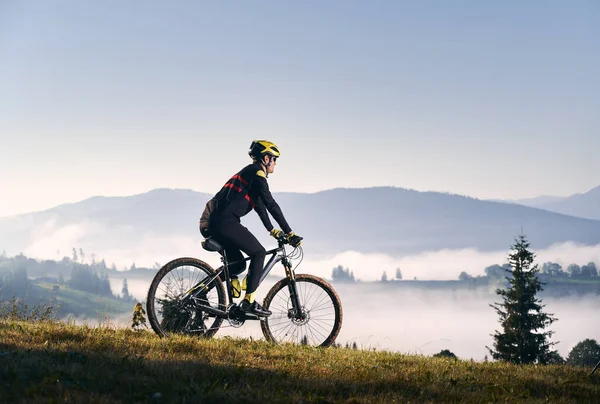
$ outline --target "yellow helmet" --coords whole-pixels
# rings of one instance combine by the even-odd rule
[[[279,158],[280,154],[279,148],[272,142],[265,140],[254,140],[251,144],[248,152],[249,156],[254,158],[261,159],[265,155],[270,155]]]

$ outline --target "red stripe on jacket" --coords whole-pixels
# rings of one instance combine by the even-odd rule
[[[243,192],[243,190],[241,188],[229,183],[225,183],[224,187],[231,188],[238,192]],[[251,199],[247,193],[245,196],[245,198],[252,206],[253,209],[255,206],[255,204]]]
[[[243,185],[248,185],[248,181],[247,181],[240,176],[236,174],[237,175],[232,176],[231,180],[232,179],[237,179],[241,182],[242,182]]]

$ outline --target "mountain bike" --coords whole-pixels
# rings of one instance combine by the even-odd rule
[[[286,237],[278,238],[278,247],[265,252],[270,257],[264,267],[259,284],[263,281],[277,263],[282,263],[286,276],[277,282],[269,291],[263,301],[263,308],[273,311],[269,317],[259,317],[242,311],[234,300],[241,297],[241,293],[236,298],[229,274],[229,268],[242,262],[249,261],[249,257],[229,263],[226,255],[217,241],[208,236],[202,243],[204,250],[221,253],[222,265],[215,270],[206,262],[190,257],[178,258],[164,265],[156,274],[150,286],[147,296],[147,315],[152,328],[159,336],[168,337],[173,334],[184,334],[210,338],[219,330],[225,319],[231,327],[240,327],[247,321],[260,321],[261,329],[266,340],[277,344],[290,343],[327,347],[334,343],[342,324],[342,308],[340,299],[330,284],[323,279],[309,274],[295,274],[293,262],[298,261],[296,268],[303,260],[303,249],[298,246],[288,253],[285,246],[290,243]]]

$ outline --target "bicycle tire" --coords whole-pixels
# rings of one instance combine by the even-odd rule
[[[152,328],[156,334],[162,337],[169,337],[170,333],[162,326],[157,314],[155,301],[157,290],[163,279],[169,274],[181,268],[186,267],[196,268],[208,277],[214,276],[215,272],[210,265],[196,258],[185,257],[174,260],[166,264],[158,271],[153,280],[148,291],[146,303],[148,319]],[[214,281],[214,286],[210,289],[216,291],[219,308],[225,308],[226,304],[225,290],[222,283],[218,277]],[[214,316],[214,322],[202,333],[196,333],[192,334],[207,338],[212,337],[218,330],[224,319],[220,317]],[[197,282],[194,279],[193,283]],[[181,271],[183,275],[183,268]]]
[[[300,343],[314,346],[327,347],[331,346],[335,341],[341,329],[343,316],[342,307],[339,297],[331,285],[321,278],[312,275],[304,274],[299,274],[295,276],[296,285],[301,303],[306,310],[305,303],[310,300],[301,290],[304,283],[313,284],[326,294],[331,301],[332,305],[334,318],[331,330],[328,335],[324,336],[323,341],[317,344],[311,344],[309,334],[305,332],[301,338]],[[286,313],[281,310],[278,312],[273,310],[273,314],[261,322],[261,329],[266,340],[278,344],[285,342],[283,338],[279,338],[273,334],[276,327],[286,324],[284,316]],[[290,285],[290,278],[284,278],[274,285],[267,294],[263,302],[263,307],[269,309],[280,292]],[[289,296],[285,297],[279,296],[287,305],[288,311],[291,307],[291,300]],[[301,325],[294,323],[294,320],[288,317],[289,322],[293,325],[300,327]],[[312,309],[308,309],[309,316]],[[287,325],[283,326],[295,330]],[[314,321],[322,321],[315,318]],[[280,313],[282,316],[276,316]],[[308,318],[306,325],[310,320]]]

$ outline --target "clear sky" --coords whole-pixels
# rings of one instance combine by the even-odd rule
[[[386,185],[465,194],[481,198],[524,198],[545,194],[565,196],[600,186],[600,2],[596,1],[364,1],[74,1],[0,0],[0,217],[47,208],[97,195],[129,195],[160,187],[185,188],[212,193],[248,161],[247,148],[255,137],[276,141],[283,154],[270,181],[272,191],[311,192],[338,187],[362,187]]]

